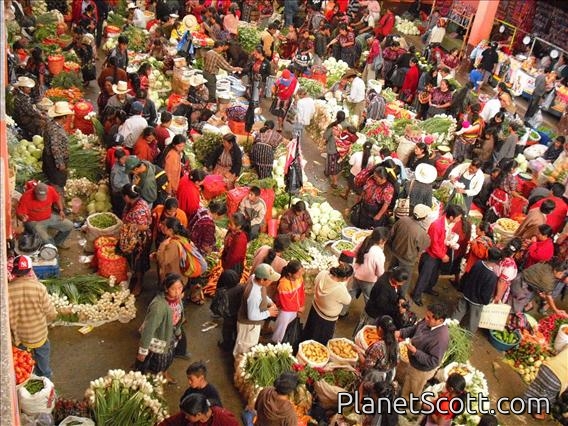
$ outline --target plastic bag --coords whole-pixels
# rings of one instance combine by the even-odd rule
[[[61,426],[73,425],[80,426],[95,426],[95,422],[92,420],[88,418],[72,416],[68,416],[58,425]]]
[[[535,129],[539,127],[543,122],[543,118],[542,114],[541,109],[537,109],[539,110],[530,118],[527,121],[532,128]]]
[[[20,416],[21,426],[51,426],[55,425],[55,423],[52,415],[47,413],[43,413],[30,415],[23,413]]]
[[[22,385],[18,390],[18,399],[20,408],[23,413],[31,415],[45,413],[51,413],[55,404],[55,388],[53,382],[47,378],[38,376],[32,374],[30,380],[42,380],[44,385],[43,389],[33,395]]]

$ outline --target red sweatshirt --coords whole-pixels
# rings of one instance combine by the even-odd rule
[[[542,262],[546,262],[553,258],[554,252],[554,246],[553,242],[551,238],[547,238],[546,240],[533,242],[529,247],[527,251],[527,258],[525,266],[525,269],[537,263]]]
[[[245,259],[248,240],[246,233],[242,231],[233,232],[228,231],[224,241],[224,247],[221,258],[222,264],[224,270],[233,268],[235,266],[243,263]]]
[[[200,207],[200,188],[190,179],[188,175],[184,174],[181,178],[178,186],[177,195],[178,202],[179,208],[185,212],[188,218],[191,218],[197,211]]]
[[[434,258],[441,259],[447,254],[447,247],[445,243],[446,237],[446,233],[445,224],[446,216],[442,216],[431,224],[428,230],[428,234],[430,238],[431,242],[430,246],[426,250],[427,253]]]

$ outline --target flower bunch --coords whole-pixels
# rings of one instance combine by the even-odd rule
[[[291,345],[287,343],[280,343],[275,345],[271,344],[265,345],[260,344],[255,346],[247,353],[243,357],[239,365],[239,370],[241,375],[245,381],[251,383],[257,389],[272,385],[276,379],[283,373],[291,370],[293,365],[296,361],[293,355],[293,349]]]
[[[417,35],[421,34],[417,27],[413,22],[403,18],[396,16],[395,19],[395,26],[396,30],[400,32],[401,34],[410,35]]]
[[[100,425],[113,424],[132,424],[146,426],[151,426],[164,420],[168,415],[167,408],[163,395],[163,387],[165,380],[161,374],[156,376],[144,375],[140,372],[126,372],[122,370],[109,370],[107,375],[90,382],[90,387],[85,391],[85,396],[93,410],[95,422]]]
[[[16,125],[16,124],[12,117],[8,115],[6,115],[5,118],[6,125],[9,127],[15,127]]]

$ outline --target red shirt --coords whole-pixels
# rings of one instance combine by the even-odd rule
[[[551,195],[536,202],[531,208],[531,210],[540,207],[545,200],[550,200],[554,201],[555,205],[554,209],[551,213],[547,215],[546,219],[546,223],[552,228],[555,233],[560,232],[562,229],[563,224],[568,212],[568,207],[565,201],[561,198]]]
[[[245,259],[248,240],[246,233],[242,231],[233,232],[229,231],[225,237],[224,246],[221,258],[222,264],[224,270],[233,268],[235,266],[243,263]]]
[[[135,144],[133,154],[137,156],[140,160],[144,160],[153,163],[157,156],[157,149],[155,149],[142,137],[140,137]],[[156,147],[157,148],[157,144]]]
[[[447,254],[447,248],[445,244],[446,234],[445,223],[446,217],[442,216],[431,224],[428,230],[428,234],[431,240],[430,246],[426,250],[427,253],[434,258],[441,259]]]
[[[553,258],[554,252],[554,246],[553,242],[551,238],[547,238],[546,240],[542,241],[538,241],[531,243],[527,251],[527,259],[525,265],[525,269],[537,263],[542,262],[546,262]]]
[[[394,26],[395,22],[395,17],[393,13],[386,13],[379,21],[374,30],[375,36],[380,36],[385,37],[390,34]]]
[[[108,149],[106,154],[105,163],[107,168],[107,172],[110,172],[116,161],[115,154],[116,150],[119,148],[123,150],[127,156],[130,155],[130,151],[127,148],[123,147],[116,146]]]
[[[44,221],[50,218],[52,214],[52,206],[58,203],[60,197],[57,191],[53,187],[48,185],[47,195],[45,200],[39,200],[35,197],[34,188],[28,190],[22,195],[15,212],[20,216],[27,215],[30,222]]]
[[[158,147],[162,152],[165,148],[166,146],[165,143],[166,139],[167,139],[171,137],[170,131],[165,127],[160,124],[160,125],[155,128],[155,133],[157,141]]]
[[[406,74],[401,90],[403,91],[407,91],[413,95],[416,91],[418,86],[419,78],[419,71],[417,65],[411,66]]]

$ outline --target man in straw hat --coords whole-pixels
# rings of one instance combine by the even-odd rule
[[[354,125],[358,127],[362,120],[363,114],[365,107],[366,92],[365,91],[365,83],[356,70],[349,69],[342,78],[349,82],[350,88],[349,94],[347,96],[347,102],[352,114],[357,121]]]
[[[430,207],[422,204],[417,204],[412,211],[411,216],[402,217],[396,221],[391,231],[389,239],[386,244],[385,251],[390,269],[397,267],[404,270],[411,276],[421,253],[430,245],[430,238],[423,224],[428,215],[431,213]],[[405,283],[400,290],[400,295],[404,296],[409,285]]]
[[[45,117],[32,102],[30,95],[32,90],[35,86],[35,81],[28,77],[23,76],[18,78],[17,82],[14,85],[16,89],[14,95],[14,110],[13,117],[18,126],[24,131],[25,137],[30,138],[35,135],[42,133],[42,128],[45,122]]]
[[[121,80],[111,86],[114,93],[114,95],[110,97],[107,103],[107,107],[111,107],[121,109],[125,109],[126,106],[131,103],[134,97],[128,94],[129,89],[126,81]]]
[[[58,101],[48,111],[47,115],[51,118],[47,123],[44,133],[44,140],[43,163],[42,169],[51,184],[55,186],[59,193],[63,195],[68,173],[69,154],[68,141],[68,137],[64,127],[65,122],[68,116],[74,114],[67,101]]]

